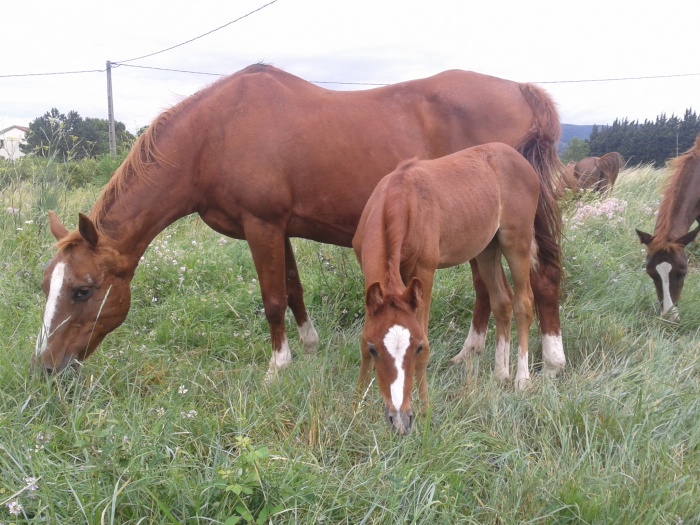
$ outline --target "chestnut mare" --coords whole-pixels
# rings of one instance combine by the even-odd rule
[[[326,90],[275,68],[257,64],[218,81],[159,115],[137,142],[100,195],[89,216],[80,214],[77,230],[68,232],[55,215],[50,215],[50,229],[58,241],[56,254],[46,269],[42,285],[48,299],[32,363],[48,371],[57,371],[90,355],[105,336],[124,321],[130,305],[130,283],[142,254],[157,234],[179,218],[196,212],[214,231],[248,242],[257,271],[273,349],[267,378],[292,361],[285,329],[285,309],[291,307],[306,351],[315,349],[319,338],[307,313],[290,237],[299,237],[349,247],[364,206],[377,182],[406,158],[437,158],[479,143],[502,141],[514,146],[547,178],[546,191],[557,192],[559,119],[551,99],[539,87],[463,71],[447,71],[432,77],[364,91],[349,92]],[[557,357],[553,374],[564,367],[558,308],[561,217],[554,209],[548,218],[548,251],[541,250],[540,270],[533,280],[543,337],[543,352]],[[482,349],[490,312],[487,291],[476,275],[477,294],[473,326],[464,348]]]
[[[511,317],[514,312],[518,336],[518,362],[515,382],[518,389],[524,388],[529,379],[528,360],[528,336],[533,316],[533,301],[529,275],[537,250],[534,238],[536,212],[540,214],[539,227],[545,225],[544,216],[557,205],[555,200],[548,201],[546,191],[540,196],[540,181],[532,166],[513,148],[500,142],[473,147],[435,160],[413,160],[402,163],[378,183],[363,212],[352,244],[365,277],[366,297],[366,316],[361,341],[361,364],[358,386],[360,392],[366,389],[372,367],[376,368],[377,381],[384,400],[386,419],[398,434],[405,435],[410,431],[413,416],[411,401],[414,372],[423,409],[428,405],[427,367],[430,351],[427,335],[434,274],[436,269],[450,267],[475,259],[488,292],[496,323],[496,378],[505,381],[510,377],[509,365]],[[514,294],[510,288],[502,266],[502,254],[507,261],[512,275]]]
[[[658,298],[661,304],[661,315],[666,316],[675,321],[679,320],[678,305],[687,269],[687,257],[684,251],[685,246],[694,240],[700,230],[700,226],[689,232],[689,228],[696,221],[700,222],[700,136],[698,136],[693,147],[687,152],[671,161],[670,165],[674,172],[666,182],[664,193],[660,204],[653,234],[636,230],[640,240],[647,247],[646,271],[653,280]]]
[[[625,164],[624,159],[620,153],[616,152],[611,152],[599,157],[587,157],[575,163],[571,163],[566,166],[569,179],[572,185],[572,189],[591,189],[599,192],[603,195],[612,191],[620,170]]]

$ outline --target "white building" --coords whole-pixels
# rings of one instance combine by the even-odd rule
[[[26,137],[29,131],[29,127],[19,126],[16,125],[0,130],[0,157],[7,159],[17,159],[25,155],[20,151],[19,144],[26,144]]]

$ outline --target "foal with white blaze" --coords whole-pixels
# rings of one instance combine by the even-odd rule
[[[495,375],[502,380],[510,378],[509,361],[511,318],[514,311],[518,335],[518,362],[515,382],[517,388],[523,388],[529,379],[528,358],[528,333],[533,317],[533,300],[529,273],[536,254],[534,229],[541,187],[538,175],[529,163],[512,147],[498,142],[470,148],[435,160],[412,160],[404,162],[380,181],[365,207],[352,244],[365,277],[366,293],[366,318],[361,340],[362,357],[358,385],[359,392],[366,388],[371,370],[375,368],[388,422],[401,436],[409,433],[413,419],[411,396],[415,376],[424,410],[428,403],[427,367],[430,351],[427,336],[432,287],[436,269],[450,267],[475,259],[488,291],[497,331]],[[510,289],[501,262],[502,254],[507,259],[515,290]]]

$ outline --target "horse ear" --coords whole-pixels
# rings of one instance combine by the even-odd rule
[[[676,242],[684,246],[684,247],[694,240],[697,235],[700,231],[700,226],[697,227],[697,228],[691,231],[677,239]]]
[[[648,245],[652,240],[653,236],[650,234],[644,232],[637,229],[635,229],[636,232],[639,238],[641,243]]]
[[[99,235],[96,228],[94,224],[86,214],[80,213],[79,216],[79,232],[82,237],[88,244],[92,248],[96,248],[98,244],[99,239]]]
[[[417,310],[422,303],[423,293],[423,285],[421,280],[415,277],[411,281],[408,287],[405,291],[403,295],[403,300],[410,304],[410,305],[413,310]]]
[[[368,314],[371,315],[375,314],[378,310],[384,303],[384,293],[380,283],[379,282],[375,282],[367,288],[366,295],[366,306]]]
[[[59,241],[65,237],[68,233],[67,229],[63,226],[60,220],[57,216],[53,211],[48,211],[49,218],[49,222],[50,230],[53,235]]]

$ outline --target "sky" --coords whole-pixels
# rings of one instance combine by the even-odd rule
[[[429,0],[196,0],[124,0],[100,3],[93,0],[22,0],[4,8],[0,23],[3,50],[0,56],[0,130],[13,125],[25,126],[54,107],[63,113],[75,110],[83,117],[108,118],[106,62],[118,63],[112,69],[114,114],[132,133],[151,122],[159,113],[218,79],[259,61],[268,63],[329,89],[361,89],[429,76],[448,69],[465,69],[522,82],[537,82],[554,97],[563,123],[609,125],[617,118],[643,121],[661,114],[682,116],[687,108],[700,111],[700,70],[697,26],[700,4],[697,0]],[[63,75],[35,75],[37,73],[89,71]]]

